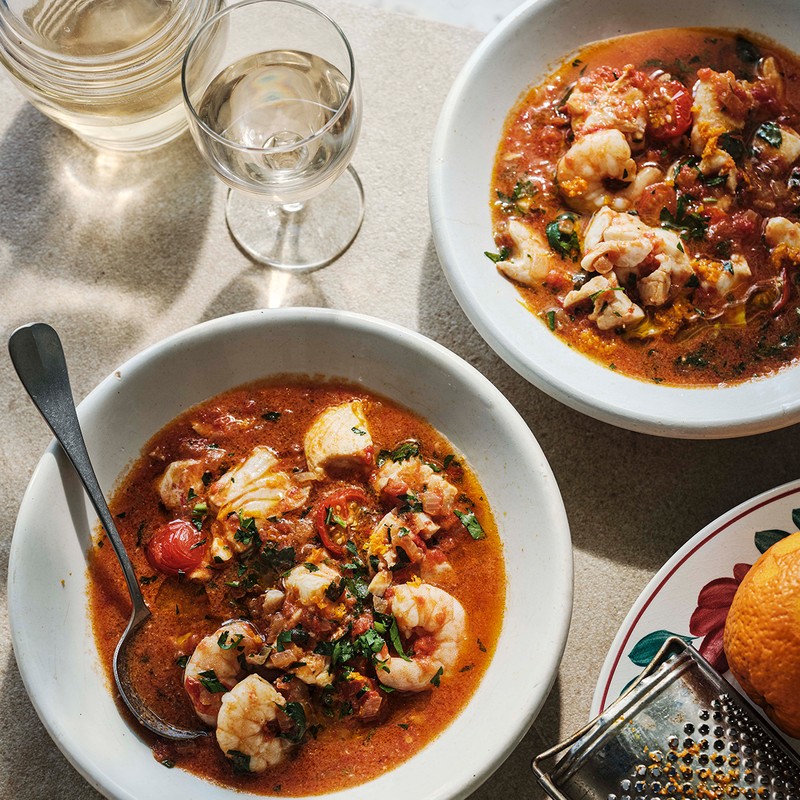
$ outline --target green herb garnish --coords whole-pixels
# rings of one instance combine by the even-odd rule
[[[774,122],[769,121],[764,123],[755,131],[755,136],[763,140],[772,147],[776,149],[780,148],[782,144],[782,134],[780,126]]]
[[[237,750],[228,750],[227,754],[231,759],[234,772],[238,774],[250,774],[250,756],[243,753]]]
[[[578,258],[580,251],[580,245],[574,223],[576,217],[572,214],[566,213],[560,215],[553,221],[546,226],[546,236],[551,249],[563,258],[570,258],[575,262]]]
[[[198,677],[200,682],[207,691],[211,693],[223,693],[229,691],[219,680],[214,670],[212,669],[198,673]]]
[[[474,540],[479,540],[485,538],[486,535],[479,521],[473,511],[463,512],[456,510],[454,512]]]
[[[486,255],[492,262],[497,263],[501,261],[505,261],[509,259],[511,252],[510,248],[504,246],[500,248],[499,253],[493,253],[488,251],[484,251],[484,255]]]

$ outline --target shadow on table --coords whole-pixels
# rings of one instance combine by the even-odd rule
[[[22,305],[39,306],[47,316],[96,316],[88,328],[98,330],[104,321],[102,311],[112,312],[117,324],[129,328],[128,335],[140,327],[146,311],[164,311],[191,280],[203,238],[215,179],[201,161],[188,135],[162,148],[139,154],[118,154],[94,150],[26,104],[17,114],[0,143],[0,173],[4,178],[3,213],[0,217],[0,239],[9,247],[8,273],[1,277],[10,296],[23,298]]]
[[[39,720],[27,695],[18,672],[12,651],[9,646],[4,671],[4,679],[0,691],[3,701],[0,711],[0,724],[2,728],[2,741],[3,763],[0,772],[0,797],[68,797],[72,800],[101,800],[101,796],[85,782],[57,749]]]
[[[559,741],[561,691],[558,679],[533,725],[518,745],[505,761],[485,784],[469,796],[469,800],[497,800],[497,798],[524,798],[544,796],[544,792],[538,788],[531,766],[533,758]]]
[[[206,307],[198,321],[206,321],[230,314],[255,309],[270,309],[288,307],[325,307],[330,305],[321,289],[315,272],[295,274],[250,262],[250,266],[233,276]]]
[[[713,441],[677,440],[638,434],[597,421],[564,406],[529,384],[496,356],[469,323],[449,289],[430,240],[426,254],[420,297],[450,297],[434,307],[423,303],[420,308],[420,329],[470,362],[485,375],[490,377],[525,419],[545,453],[558,482],[568,514],[574,547],[614,561],[655,572],[688,538],[725,511],[759,493],[800,476],[800,450],[797,426],[757,436]]]

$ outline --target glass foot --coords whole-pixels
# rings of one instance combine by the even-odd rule
[[[254,260],[281,269],[296,271],[309,271],[327,265],[338,257],[349,247],[360,229],[364,212],[363,188],[359,177],[351,165],[326,191],[302,204],[282,206],[266,203],[257,196],[229,189],[226,206],[226,220],[231,235],[240,248]]]

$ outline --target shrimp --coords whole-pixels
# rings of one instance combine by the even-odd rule
[[[279,736],[279,715],[286,702],[282,695],[266,680],[255,674],[251,674],[236,685],[222,697],[216,732],[217,743],[227,758],[231,759],[244,771],[260,773],[281,763],[293,745],[288,739]]]
[[[203,478],[206,468],[202,461],[195,459],[185,459],[171,462],[163,473],[156,481],[156,488],[164,506],[170,510],[179,512],[187,510],[189,506],[189,497],[200,497],[204,492],[205,488]]]
[[[503,260],[497,262],[497,268],[509,278],[526,286],[535,286],[546,277],[554,262],[553,254],[543,236],[539,233],[518,220],[513,219],[508,222],[507,232],[514,245],[514,254],[512,258]]]
[[[631,275],[635,275],[639,297],[645,305],[661,306],[680,288],[684,286],[693,273],[691,261],[675,232],[649,226],[636,217],[605,208],[595,213],[584,235],[584,254],[580,266],[585,270],[608,274],[612,269],[619,284],[628,285]],[[576,294],[570,301],[573,302],[579,298]]]
[[[252,624],[243,620],[231,620],[201,640],[188,660],[184,674],[184,688],[198,717],[210,726],[216,723],[222,699],[222,693],[234,687],[244,674],[244,669],[239,657],[257,656],[266,644]]]
[[[635,161],[631,157],[631,150],[622,132],[615,129],[606,129],[593,132],[576,141],[559,161],[557,167],[557,178],[559,189],[569,205],[579,211],[586,212],[598,209],[612,202],[614,195],[603,183],[609,178],[629,183],[635,179],[637,169]]]
[[[367,545],[368,554],[377,557],[382,564],[391,569],[399,563],[418,563],[423,560],[426,550],[423,540],[429,539],[441,527],[423,512],[412,512],[400,513],[394,508],[382,518],[373,531]],[[396,551],[403,550],[405,558]]]
[[[646,98],[641,84],[648,79],[630,65],[626,65],[620,73],[610,67],[601,67],[580,78],[577,82],[565,105],[570,115],[572,129],[577,138],[602,129],[616,129],[625,134],[631,143],[638,145],[643,143],[648,120]]]
[[[644,320],[644,313],[640,307],[633,302],[618,284],[613,270],[608,276],[598,275],[587,282],[579,289],[571,291],[564,297],[563,307],[567,309],[587,300],[593,302],[594,308],[588,319],[594,322],[601,331],[622,327],[631,327]]]
[[[753,100],[746,84],[737,80],[732,72],[719,73],[709,68],[702,68],[697,71],[698,79],[694,92],[693,121],[691,136],[691,146],[694,154],[702,157],[698,168],[703,175],[719,174],[728,176],[727,187],[732,191],[736,186],[736,165],[733,158],[720,143],[720,137],[726,134],[739,132],[743,129]]]
[[[294,567],[284,579],[284,586],[287,598],[294,600],[304,607],[313,608],[324,611],[329,609],[331,602],[326,596],[326,592],[330,585],[341,578],[340,572],[324,564],[319,564],[315,570],[310,570],[303,565]]]
[[[384,658],[378,661],[378,677],[384,685],[401,691],[418,692],[429,689],[433,680],[451,670],[457,663],[461,646],[466,634],[466,616],[463,608],[457,599],[440,588],[425,584],[408,583],[396,587],[390,601],[390,609],[396,620],[401,633],[407,638],[417,635],[414,645],[414,655],[409,661],[399,657],[391,657],[384,651]]]
[[[452,510],[458,489],[445,478],[438,474],[417,456],[400,461],[387,460],[372,474],[371,483],[376,493],[384,495],[390,499],[400,501],[409,506],[415,506],[414,510],[421,510],[441,524],[452,523],[455,519]],[[421,509],[416,507],[421,504]]]

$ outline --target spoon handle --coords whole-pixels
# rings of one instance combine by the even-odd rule
[[[116,527],[93,469],[77,417],[62,344],[55,330],[45,323],[34,323],[15,329],[9,340],[9,350],[12,362],[23,385],[73,465],[95,509],[119,560],[131,597],[135,614],[146,608],[136,576]]]

